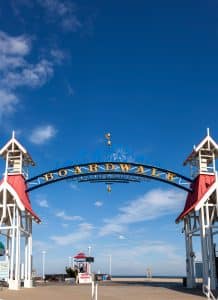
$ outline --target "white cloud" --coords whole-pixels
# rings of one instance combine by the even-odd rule
[[[30,138],[29,138],[32,143],[37,144],[42,144],[46,142],[55,136],[57,131],[56,130],[53,125],[48,125],[44,126],[38,127],[33,130],[31,135]]]
[[[36,253],[38,252],[47,251],[52,248],[53,248],[53,245],[43,241],[33,239],[33,252],[37,252]]]
[[[6,55],[2,53],[0,53],[0,59],[1,57],[0,64],[0,71],[3,70],[3,71],[10,70],[10,69],[13,70],[19,68],[17,67],[21,67],[25,66],[26,62],[25,61],[22,57],[18,56],[14,56]]]
[[[11,72],[11,71],[7,73],[7,74],[2,80],[2,84],[7,87],[13,89],[20,86],[24,86],[33,87],[31,88],[39,87],[45,84],[50,78],[53,74],[53,68],[52,63],[46,60],[41,60],[40,62],[34,65],[29,64],[26,66],[21,70]]]
[[[64,228],[68,228],[69,226],[69,224],[63,223],[60,225]]]
[[[75,32],[82,26],[76,15],[72,15],[67,18],[63,19],[62,23],[62,27],[64,30],[71,31]]]
[[[12,36],[0,30],[0,104],[2,104],[1,108],[0,117],[16,111],[16,109],[18,102],[18,97],[16,92],[16,88],[21,87],[27,87],[36,88],[41,86],[45,84],[51,77],[53,73],[54,62],[43,59],[35,63],[31,63],[27,61],[27,55],[30,54],[31,48],[31,37],[23,35],[16,36]]]
[[[15,111],[18,100],[15,94],[11,92],[6,90],[0,89],[0,107],[1,105],[0,113],[0,117],[1,119],[2,115],[11,113]]]
[[[111,221],[108,220],[104,223],[106,223],[100,230],[99,235],[102,236],[108,235],[111,234],[119,234],[125,231],[126,231],[127,226],[122,224],[120,224],[116,219],[113,223],[113,219],[109,220]]]
[[[126,238],[124,235],[120,235],[119,234],[118,239],[123,240],[127,239]]]
[[[56,216],[66,221],[81,221],[84,219],[80,216],[73,216],[65,215],[67,214],[63,211],[59,211],[61,212],[56,213]]]
[[[97,207],[101,207],[103,204],[103,202],[99,201],[97,201],[93,204]]]
[[[73,88],[69,82],[67,85],[68,96],[69,95],[70,96],[74,96],[75,93]]]
[[[80,241],[86,240],[90,237],[92,233],[93,227],[91,224],[85,223],[81,223],[78,228],[78,229],[71,233],[64,236],[63,235],[59,236],[52,236],[49,238],[59,245],[63,246],[70,245],[75,245],[75,243],[82,242]]]
[[[45,10],[49,15],[50,16],[49,21],[58,22],[64,30],[69,31],[77,31],[82,25],[78,18],[76,14],[77,7],[75,3],[69,1],[49,0],[38,0],[38,2]]]
[[[9,71],[15,69],[20,68],[25,65],[25,61],[23,57],[29,53],[30,49],[30,39],[23,35],[15,37],[8,35],[2,31],[0,31],[0,103],[1,107],[0,114],[0,120],[3,115],[7,115],[12,112],[16,111],[16,107],[19,101],[17,96],[7,85],[3,84],[3,82]]]
[[[161,240],[146,240],[142,239],[136,243],[131,244],[131,240],[127,240],[119,243],[118,247],[117,241],[113,244],[110,243],[109,249],[108,245],[102,246],[100,251],[96,254],[95,270],[109,270],[109,253],[111,257],[112,274],[117,275],[122,274],[141,275],[145,275],[147,267],[151,268],[151,270],[153,275],[178,275],[185,274],[185,260],[184,251],[176,244],[171,243]]]
[[[130,155],[122,148],[119,148],[115,150],[110,156],[110,160],[115,161],[129,161],[133,162],[134,160],[134,158]]]
[[[61,64],[66,57],[66,55],[62,50],[58,49],[51,49],[50,53],[52,57],[56,63]]]
[[[181,210],[184,203],[185,196],[185,192],[180,192],[173,190],[168,190],[156,189],[150,191],[144,195],[135,200],[131,201],[128,205],[120,208],[120,213],[116,216],[109,220],[105,220],[105,226],[101,227],[100,234],[101,236],[106,235],[113,233],[123,232],[127,227],[128,224],[150,220],[166,215],[172,214]]]
[[[79,189],[77,185],[78,184],[72,183],[70,184],[70,188],[76,191],[79,191]]]
[[[23,35],[15,37],[7,35],[5,32],[1,31],[0,32],[0,53],[12,56],[23,56],[27,55],[30,51],[31,44],[30,42],[30,38],[26,36]]]
[[[40,207],[47,208],[49,207],[48,203],[46,199],[39,199],[38,198],[37,203]]]

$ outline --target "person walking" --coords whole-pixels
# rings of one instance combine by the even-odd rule
[[[79,284],[79,273],[77,267],[75,270],[75,281],[76,285]]]

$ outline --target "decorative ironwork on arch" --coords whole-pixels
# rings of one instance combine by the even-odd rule
[[[87,163],[68,166],[43,173],[36,176],[27,180],[26,180],[28,192],[46,185],[59,181],[69,179],[79,182],[91,182],[116,183],[142,182],[147,179],[151,179],[161,181],[170,184],[186,191],[192,191],[190,184],[192,183],[192,179],[191,179],[172,171],[154,166],[135,163],[123,162],[90,162],[92,163]]]

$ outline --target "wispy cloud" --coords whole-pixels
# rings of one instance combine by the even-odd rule
[[[100,236],[104,236],[112,234],[119,234],[125,231],[126,231],[126,225],[119,223],[119,221],[115,219],[113,224],[113,219],[112,219],[110,220],[105,221],[105,225],[101,228],[99,234]]]
[[[156,254],[163,255],[164,257],[169,259],[168,262],[171,260],[175,263],[178,261],[181,261],[182,257],[178,254],[178,249],[176,245],[172,245],[171,243],[167,243],[166,241],[158,240],[141,240],[140,243],[134,246],[127,249],[123,250],[123,247],[126,247],[120,244],[119,248],[115,247],[113,251],[110,252],[115,255],[112,256],[117,256],[118,258],[122,257],[124,252],[125,252],[125,260],[128,260],[129,257],[138,257],[140,258],[149,255],[155,256]]]
[[[0,89],[7,90],[11,91],[21,86],[26,86],[34,88],[43,85],[53,74],[53,63],[45,59],[42,59],[38,62],[34,64],[28,62],[26,58],[29,53],[30,55],[31,47],[31,41],[30,37],[24,35],[16,36],[10,36],[4,32],[0,31],[0,73],[1,77],[0,82]]]
[[[0,31],[0,101],[1,107],[0,114],[0,118],[16,111],[17,106],[19,103],[19,98],[17,92],[17,87],[26,87],[35,88],[39,87],[43,85],[50,79],[53,74],[54,62],[46,59],[42,59],[37,62],[33,63],[27,60],[31,51],[31,44],[32,40],[29,36],[25,35],[12,36],[6,33],[7,32]]]
[[[4,31],[0,31],[0,103],[1,107],[0,114],[0,118],[3,116],[16,111],[16,105],[19,103],[18,98],[10,86],[4,84],[4,81],[7,76],[12,70],[16,70],[17,68],[21,69],[25,67],[26,63],[24,58],[30,51],[30,40],[27,36],[22,35],[15,37],[7,35]]]
[[[90,237],[92,233],[93,227],[91,224],[85,223],[81,223],[77,229],[73,232],[64,236],[65,235],[57,236],[52,236],[49,238],[59,245],[63,246],[70,245],[75,245],[75,243],[80,242],[84,240],[86,240]]]
[[[68,228],[69,226],[70,225],[66,223],[62,223],[61,226],[64,228]]]
[[[119,243],[119,247],[117,246],[117,242],[113,244],[110,244],[110,248],[102,246],[100,254],[98,252],[98,260],[95,265],[96,269],[101,268],[108,269],[107,260],[104,258],[110,253],[112,265],[112,274],[129,274],[136,275],[143,274],[145,275],[147,267],[149,267],[154,275],[164,275],[168,274],[175,275],[180,275],[185,272],[184,255],[183,251],[175,244],[169,243],[165,241],[161,240],[146,240],[142,239],[136,243],[132,244],[129,240]],[[128,263],[132,260],[132,264]]]
[[[79,189],[78,185],[74,183],[70,183],[70,188],[76,191],[79,191]]]
[[[53,74],[53,64],[47,60],[43,59],[36,64],[31,64],[25,65],[20,71],[20,69],[15,71],[15,70],[8,71],[7,73],[1,81],[1,84],[6,87],[12,89],[14,89],[20,86],[25,86],[33,88],[39,87],[43,85],[50,79]]]
[[[184,192],[180,192],[173,190],[168,190],[156,189],[150,191],[144,195],[132,201],[127,205],[120,208],[120,213],[111,219],[109,220],[105,220],[105,225],[101,228],[100,233],[101,236],[107,235],[113,233],[121,233],[126,230],[127,226],[130,224],[154,219],[162,216],[171,214],[177,212],[182,208],[184,201],[185,196]]]
[[[127,239],[126,238],[124,235],[120,235],[119,234],[118,239],[123,240]]]
[[[74,96],[75,93],[73,88],[70,83],[67,83],[67,91],[69,96]]]
[[[48,202],[46,199],[39,199],[38,198],[37,203],[40,207],[47,208],[49,207]]]
[[[45,126],[41,126],[34,129],[31,134],[29,138],[32,143],[40,145],[46,142],[52,138],[56,135],[57,131],[54,127],[53,125],[47,125]]]
[[[120,148],[116,149],[111,155],[110,153],[110,160],[115,161],[129,161],[133,162],[134,161],[134,157],[132,155],[128,154],[126,150],[122,148]]]
[[[30,38],[24,35],[19,36],[15,37],[10,36],[5,33],[6,32],[0,31],[0,50],[1,54],[2,54],[13,57],[22,57],[28,54],[30,50],[31,45],[30,40]]]
[[[5,90],[0,88],[0,107],[1,105],[0,114],[0,120],[3,115],[7,115],[14,112],[16,110],[16,106],[18,102],[17,96],[12,92],[10,91]]]
[[[39,5],[44,8],[46,13],[50,16],[49,21],[51,22],[55,22],[59,23],[63,30],[68,31],[72,31],[74,32],[78,30],[82,25],[78,18],[77,13],[76,15],[77,9],[77,5],[73,2],[69,1],[49,0],[38,0]]]
[[[38,240],[33,240],[33,252],[37,252],[36,253],[38,252],[47,251],[52,248],[53,248],[53,245],[50,243]]]
[[[101,207],[103,204],[103,202],[99,201],[97,201],[93,204],[97,207]]]
[[[67,56],[65,52],[59,49],[55,48],[53,49],[51,49],[50,53],[52,58],[53,58],[54,61],[58,64],[62,64],[66,57]]]
[[[84,219],[80,216],[71,216],[67,215],[64,211],[59,211],[61,212],[57,212],[56,215],[58,217],[66,221],[81,221]]]

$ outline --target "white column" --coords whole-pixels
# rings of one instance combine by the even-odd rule
[[[12,240],[10,264],[10,274],[9,285],[9,289],[18,290],[20,287],[20,218],[19,211],[18,207],[14,208],[13,213],[13,217],[12,236]],[[15,246],[15,242],[16,244],[16,249]],[[15,264],[15,269],[14,266],[14,262]],[[13,250],[17,249],[16,250],[16,251]]]
[[[6,259],[8,262],[9,264],[10,260],[10,254],[11,250],[10,252],[11,244],[11,238],[10,234],[11,230],[9,230],[11,229],[7,230],[7,240],[6,244],[7,242],[6,246],[7,244],[6,249]],[[9,267],[10,269],[10,266]]]
[[[87,267],[87,271],[90,275],[91,273],[91,262],[88,262],[86,263]],[[93,247],[89,246],[88,247],[88,255],[90,258],[91,254],[91,248]]]
[[[28,280],[28,237],[25,237],[25,260],[24,275],[24,279],[25,281]]]
[[[29,221],[27,215],[25,217],[25,230],[27,233],[25,235],[25,257],[24,274],[24,287],[28,287],[28,282],[29,284],[28,279],[28,254],[29,250],[28,243],[29,227]]]
[[[26,280],[24,282],[24,287],[27,288],[31,288],[33,287],[32,276],[32,221],[31,217],[27,217],[28,227],[28,231],[29,235],[27,239],[27,273]]]
[[[195,287],[195,281],[194,264],[194,255],[192,241],[192,236],[190,233],[191,227],[190,218],[191,217],[187,216],[184,221],[185,233],[186,254],[186,263],[187,281],[187,288],[191,288]]]
[[[45,279],[45,257],[46,251],[42,251],[42,275],[44,281]]]
[[[208,260],[210,272],[210,281],[211,289],[214,290],[216,289],[216,266],[214,249],[213,238],[211,224],[209,212],[208,202],[207,201],[205,209],[206,213],[207,228],[206,230],[207,244]]]
[[[204,207],[201,207],[200,211],[200,215],[199,222],[200,220],[201,238],[202,258],[203,268],[203,285],[204,285],[208,286],[209,270],[208,256],[207,249],[207,243],[205,226],[205,222]]]
[[[15,280],[14,285],[15,283],[15,289],[19,289],[20,287],[20,216],[18,208],[16,210],[17,223],[16,230],[16,250],[15,271]]]
[[[15,223],[16,219],[15,210],[15,205],[13,208],[13,213],[12,218],[13,218],[12,222],[11,239],[11,244],[9,256],[9,263],[10,267],[9,278],[9,289],[14,289],[13,279],[14,275],[14,258],[15,250],[14,252],[15,244]]]
[[[32,288],[32,220],[33,219],[29,218],[29,224],[30,230],[28,240],[28,249],[29,247],[28,256],[28,279],[30,283],[30,284]]]

